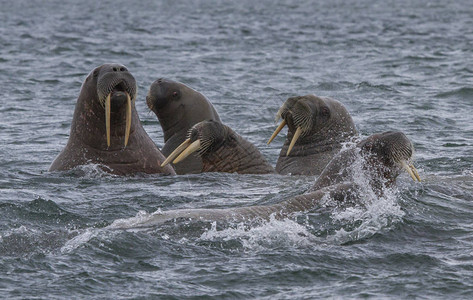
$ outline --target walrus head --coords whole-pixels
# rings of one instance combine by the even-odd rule
[[[127,69],[126,67],[120,64],[104,64],[94,69],[87,78],[84,84],[94,83],[96,87],[96,97],[99,103],[105,109],[105,122],[106,130],[107,146],[110,147],[110,125],[111,113],[119,111],[125,106],[126,125],[125,132],[124,146],[127,146],[130,134],[132,114],[132,104],[136,100],[137,88],[135,79]]]
[[[350,115],[339,101],[327,98],[322,98],[312,95],[306,95],[288,98],[278,111],[277,115],[277,119],[282,119],[282,121],[272,135],[268,142],[268,145],[287,124],[291,133],[294,133],[288,149],[286,155],[290,154],[296,142],[304,143],[304,138],[309,142],[318,138],[317,136],[322,134],[324,138],[331,139],[330,130],[335,134],[334,126],[342,126],[345,122],[337,122],[343,118],[347,119],[352,123]],[[350,128],[347,133],[350,134],[354,133],[354,128]]]
[[[374,176],[370,176],[376,181],[383,179],[388,184],[392,184],[403,169],[406,170],[414,181],[421,181],[420,177],[412,162],[412,157],[414,153],[414,148],[410,140],[401,132],[393,131],[386,132],[372,135],[358,143],[356,147],[360,148],[360,152],[367,162],[366,166],[368,167]]]
[[[183,95],[181,88],[180,83],[167,79],[163,78],[159,78],[152,84],[146,98],[147,105],[153,112],[158,113],[160,109],[166,106],[171,104],[173,102],[177,102]]]
[[[357,162],[361,162],[361,167],[375,191],[381,195],[383,192],[383,187],[393,185],[397,177],[403,170],[407,171],[414,181],[421,181],[419,174],[413,164],[414,147],[408,138],[402,132],[394,131],[389,131],[382,133],[374,134],[357,143],[356,147],[347,149],[342,151],[335,156],[325,168],[317,179],[310,191],[315,191],[328,186],[348,182],[354,181],[355,177],[358,177],[361,170],[353,166]]]
[[[230,129],[226,126],[219,122],[210,120],[200,122],[193,126],[188,132],[187,139],[172,152],[162,164],[162,167],[170,163],[171,161],[175,164],[183,160],[191,154],[196,152],[201,156],[208,152],[214,151],[222,145],[230,135]]]

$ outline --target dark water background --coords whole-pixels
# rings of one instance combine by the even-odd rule
[[[473,6],[470,1],[456,1],[139,1],[0,1],[0,81],[1,85],[0,118],[0,298],[171,298],[182,299],[196,297],[286,299],[319,298],[472,298],[473,292]],[[259,147],[273,165],[285,137],[283,133],[268,147],[265,143],[275,127],[274,115],[286,97],[311,93],[336,98],[348,107],[362,136],[393,129],[404,131],[416,147],[416,164],[424,182],[415,184],[405,175],[400,176],[397,190],[382,199],[372,199],[361,207],[318,210],[297,221],[273,221],[252,228],[236,225],[224,228],[190,224],[145,230],[108,231],[103,228],[117,220],[132,221],[160,210],[197,207],[228,207],[277,202],[305,191],[315,179],[306,177],[205,174],[173,177],[141,176],[127,178],[111,176],[89,166],[67,173],[47,173],[48,166],[67,142],[74,107],[82,82],[91,69],[105,62],[125,63],[139,84],[137,109],[147,132],[161,148],[163,136],[155,116],[145,106],[145,95],[152,81],[163,76],[186,83],[211,99],[224,122]]]

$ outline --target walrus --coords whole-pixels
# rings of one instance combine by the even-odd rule
[[[384,188],[391,188],[395,183],[395,181],[401,170],[406,170],[414,181],[421,181],[419,174],[410,160],[414,153],[414,148],[411,142],[402,132],[394,131],[388,131],[383,133],[374,134],[358,142],[356,147],[347,149],[337,154],[325,168],[309,191],[316,191],[326,187],[348,181],[352,181],[357,175],[358,170],[348,167],[357,162],[360,152],[363,158],[362,168],[372,175],[368,177],[370,186],[378,195],[382,195]]]
[[[277,118],[282,118],[282,121],[268,141],[268,145],[287,124],[288,132],[286,140],[281,150],[276,166],[276,171],[281,174],[304,175],[319,175],[332,158],[336,154],[341,150],[342,144],[357,134],[354,123],[348,111],[339,101],[325,97],[318,97],[314,95],[307,95],[288,98],[278,111]]]
[[[106,172],[119,175],[132,175],[138,173],[147,173],[176,174],[171,166],[161,167],[161,163],[166,159],[144,130],[141,123],[134,105],[137,93],[137,87],[135,79],[125,66],[118,64],[104,64],[91,71],[82,85],[80,93],[76,104],[69,137],[67,144],[50,166],[49,171],[61,171],[68,170],[80,165],[91,164],[97,164]]]
[[[149,109],[155,113],[158,119],[164,133],[164,145],[162,149],[162,153],[167,156],[186,139],[188,131],[196,124],[201,121],[210,120],[221,122],[219,115],[208,99],[200,93],[182,83],[163,78],[160,78],[153,82],[150,87],[146,99]],[[182,164],[173,166],[178,174],[200,173],[202,169],[202,160],[198,155],[194,154],[186,158]]]
[[[175,166],[180,162],[185,163],[185,158],[195,152],[202,158],[202,168],[201,172],[220,172],[246,174],[260,174],[275,173],[274,169],[255,146],[235,132],[229,127],[219,122],[212,121],[202,121],[193,126],[187,135],[187,139],[170,154],[163,163],[162,166],[168,165],[172,160]]]
[[[406,170],[414,181],[421,181],[420,177],[412,162],[414,147],[408,138],[401,132],[390,131],[371,136],[361,141],[353,148],[342,151],[330,162],[316,181],[314,187],[318,189],[309,192],[272,205],[264,205],[219,209],[192,209],[172,210],[154,214],[134,224],[133,227],[149,227],[158,225],[169,221],[181,220],[203,221],[207,222],[222,221],[239,222],[257,220],[268,220],[272,216],[277,219],[289,217],[297,213],[306,212],[317,208],[323,197],[341,205],[355,202],[362,197],[363,188],[356,182],[362,170],[368,179],[367,183],[378,196],[382,196],[386,188],[390,188],[394,185],[395,180],[402,170]],[[129,228],[128,222],[116,222],[109,227],[112,229]],[[355,165],[361,163],[361,168]]]

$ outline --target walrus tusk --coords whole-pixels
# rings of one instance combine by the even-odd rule
[[[411,168],[416,177],[419,182],[421,182],[421,179],[417,170],[414,166],[415,165],[411,165]]]
[[[414,166],[413,164],[409,164],[409,166],[408,164],[409,168],[412,172],[418,181],[421,182],[421,179],[417,170]]]
[[[408,164],[404,161],[401,163],[403,168],[407,171],[413,180],[416,181],[416,180],[420,182],[421,182],[421,180],[417,170],[416,169],[413,165],[414,164]]]
[[[185,149],[173,162],[175,164],[179,163],[181,161],[187,157],[191,154],[197,151],[201,146],[200,140],[196,140]]]
[[[286,155],[287,156],[289,155],[293,148],[296,142],[300,136],[302,132],[302,131],[301,127],[297,127],[296,132],[295,132],[288,149]]]
[[[285,126],[286,125],[286,121],[283,119],[279,126],[276,129],[270,138],[267,143],[268,146]]]
[[[111,94],[108,94],[105,101],[105,110],[106,128],[107,146],[110,147],[110,122],[111,104]]]
[[[126,126],[125,137],[124,146],[126,147],[128,143],[129,135],[130,137],[131,123],[131,111],[132,113],[131,104],[131,98],[129,94],[127,92],[126,94],[127,98],[126,115]]]
[[[175,158],[184,150],[191,144],[190,139],[187,139],[177,147],[166,159],[161,165],[161,167],[163,167],[170,163],[174,158]]]

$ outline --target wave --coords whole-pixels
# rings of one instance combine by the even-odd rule
[[[21,225],[20,227],[9,229],[0,233],[0,256],[24,257],[28,257],[32,255],[52,253],[56,251],[73,235],[75,235],[75,231],[66,229],[62,230],[55,229],[53,230],[39,229],[29,226]]]
[[[467,99],[473,99],[473,88],[469,87],[462,87],[457,89],[445,92],[437,93],[434,97],[442,99],[447,98]]]

